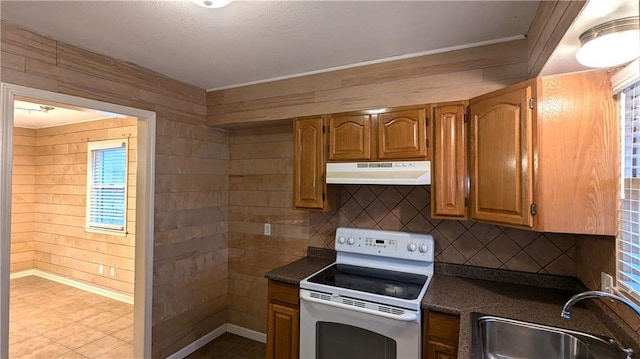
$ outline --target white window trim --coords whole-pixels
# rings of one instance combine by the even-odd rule
[[[87,232],[125,237],[127,234],[128,194],[128,189],[129,145],[128,137],[123,139],[96,141],[87,142],[87,174],[86,197],[85,230]],[[125,175],[124,198],[124,224],[122,229],[111,229],[104,227],[96,227],[90,225],[90,214],[91,192],[92,181],[91,178],[92,157],[91,155],[92,151],[97,150],[122,147],[123,143],[125,147]]]
[[[621,70],[612,76],[611,80],[612,92],[616,98],[620,98],[621,92],[626,88],[636,82],[640,81],[640,59],[636,59]],[[620,276],[621,266],[621,262],[619,259],[620,245],[621,241],[619,231],[620,226],[618,223],[618,233],[615,240],[616,245],[615,248],[616,271],[615,276],[614,292],[640,304],[640,292],[629,290],[618,282]],[[622,201],[624,198],[624,151],[624,113],[619,111],[621,104],[617,101],[617,108],[618,112],[620,140],[619,144],[620,160],[620,193],[617,211],[621,210]]]

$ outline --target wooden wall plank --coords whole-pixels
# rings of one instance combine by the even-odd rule
[[[33,266],[33,262],[35,254],[33,241],[35,182],[34,168],[35,166],[34,145],[36,141],[36,131],[31,129],[16,128],[14,132],[13,141],[12,188],[12,205],[11,228],[10,236],[11,240],[10,263],[10,271],[18,271],[29,269],[29,265]]]
[[[359,67],[298,78],[208,92],[207,125],[231,127],[285,119],[300,116],[323,114],[389,106],[400,106],[468,99],[526,78],[526,40],[508,42]],[[485,74],[484,69],[494,69]]]
[[[203,192],[212,191],[222,203],[215,203],[216,210],[226,213],[226,196],[227,182],[228,154],[218,147],[199,144],[192,148],[178,149],[183,144],[191,144],[174,139],[186,139],[224,145],[228,143],[228,132],[205,127],[206,92],[202,89],[180,82],[146,69],[66,44],[2,22],[2,54],[8,54],[3,60],[2,81],[10,83],[152,111],[156,112],[156,123],[158,136],[176,146],[181,156],[159,155],[156,164],[156,194],[162,196],[166,193],[176,194],[180,201],[188,201],[191,196],[185,193],[193,189]],[[199,268],[207,268],[198,272],[204,286],[215,281],[207,282],[207,278],[226,277],[226,256],[221,259],[221,265],[213,267],[202,267],[204,257],[196,259],[199,266],[189,266],[177,276],[169,275],[164,278],[155,278],[153,294],[161,299],[171,295],[173,304],[159,317],[153,316],[153,328],[168,328],[160,331],[154,329],[152,339],[153,357],[168,356],[226,322],[226,297],[223,293],[209,303],[222,303],[218,305],[200,305],[195,310],[189,302],[196,290],[189,286],[181,287],[183,281]],[[176,216],[177,209],[156,217],[155,245],[181,242],[191,238],[202,238],[226,246],[226,216],[211,217],[205,208],[201,215]],[[15,233],[15,240],[25,241],[32,236],[32,231],[53,233],[56,243],[105,242],[109,245],[133,245],[132,239],[85,232],[84,228],[56,223],[25,223],[13,228],[25,233]],[[49,256],[39,252],[43,260],[13,264],[12,269],[30,266],[65,276],[77,276],[81,280],[98,285],[108,285],[109,278],[94,275],[89,266],[86,272],[72,268],[74,262],[67,257]],[[15,167],[14,174],[36,176],[45,187],[61,183],[75,186],[84,169],[81,163],[62,165],[57,169],[51,167],[37,171],[33,168],[22,166]],[[48,212],[52,206],[63,201],[72,207],[65,208],[76,215],[85,204],[85,196],[51,193],[40,193],[34,208]],[[75,143],[62,142],[40,143],[36,155],[64,155],[86,152],[86,139],[77,138]],[[114,282],[120,292],[132,293],[133,285],[129,277]],[[14,195],[17,204],[33,204],[36,196],[32,193]],[[196,157],[213,148],[217,148],[215,158],[208,162]],[[173,201],[162,197],[157,203],[162,208],[176,208]],[[187,257],[191,249],[186,245],[173,248]],[[195,203],[192,207],[201,207],[216,202],[209,199]],[[135,152],[137,144],[134,137],[130,142],[130,149]],[[154,269],[166,264],[154,261]],[[135,198],[130,196],[128,203],[135,205]],[[66,137],[73,137],[73,131]]]

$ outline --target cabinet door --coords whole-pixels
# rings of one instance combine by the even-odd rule
[[[323,121],[321,116],[294,120],[294,207],[308,209],[323,209],[325,197],[324,194],[325,183],[324,178],[325,166],[324,155],[324,137],[322,129]]]
[[[450,346],[435,342],[429,342],[427,349],[427,353],[426,358],[429,359],[457,359],[457,353],[456,348]]]
[[[423,158],[428,157],[426,118],[426,110],[423,108],[397,111],[378,114],[377,117],[378,139],[378,158],[382,160],[391,159]]]
[[[432,173],[431,188],[431,218],[456,219],[467,219],[467,213],[465,202],[468,187],[467,172],[467,156],[466,151],[467,139],[466,125],[464,121],[465,107],[463,103],[453,105],[442,105],[434,108],[433,131]]]
[[[533,217],[530,210],[533,200],[533,125],[532,112],[529,106],[532,90],[531,85],[501,92],[495,96],[484,96],[470,101],[471,123],[471,146],[470,150],[471,166],[471,219],[482,220],[529,227],[533,227]]]
[[[294,308],[273,303],[269,303],[268,314],[267,343],[267,359],[296,359],[299,355],[299,310]]]
[[[329,124],[329,161],[357,160],[371,160],[371,115],[349,115],[342,116],[338,115],[330,117]]]

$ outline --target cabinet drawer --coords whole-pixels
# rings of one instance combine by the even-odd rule
[[[298,308],[299,302],[299,287],[295,285],[278,282],[269,280],[268,287],[268,293],[269,301],[277,301],[290,304]]]
[[[460,324],[459,318],[455,316],[431,312],[429,312],[428,320],[429,320],[428,326],[429,330],[429,338],[444,343],[449,343],[454,346],[457,346],[459,336]]]

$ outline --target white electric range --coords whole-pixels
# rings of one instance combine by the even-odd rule
[[[422,234],[349,228],[338,228],[335,236],[336,262],[305,278],[300,284],[301,327],[300,346],[300,358],[369,358],[374,359],[419,358],[421,354],[421,302],[428,287],[434,270],[434,243],[433,236]]]

